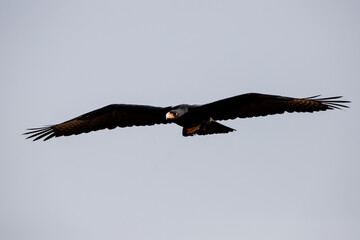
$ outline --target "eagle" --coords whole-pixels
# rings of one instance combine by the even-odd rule
[[[218,121],[239,118],[247,118],[271,115],[276,114],[299,112],[316,112],[336,109],[349,108],[346,104],[351,102],[342,100],[342,96],[324,98],[320,98],[320,95],[306,98],[296,98],[256,93],[247,93],[201,105],[193,105],[183,104],[175,106],[160,107],[145,105],[123,104],[112,104],[87,113],[62,123],[38,128],[29,128],[24,134],[35,141],[41,139],[45,141],[55,137],[75,135],[103,129],[113,129],[117,127],[147,126],[158,124],[167,124],[174,123],[182,127],[182,135],[186,136],[219,134],[223,134],[235,131],[236,130],[219,123]]]

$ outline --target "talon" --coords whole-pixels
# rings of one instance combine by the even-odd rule
[[[188,134],[192,134],[199,130],[201,128],[198,126],[194,126],[196,127],[193,127],[186,129],[186,133]]]

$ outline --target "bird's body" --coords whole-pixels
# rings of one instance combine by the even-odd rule
[[[175,123],[183,127],[183,133],[182,131],[183,136],[192,136],[195,134],[200,135],[204,135],[220,133],[226,133],[231,132],[236,130],[225,126],[221,124],[216,122],[212,117],[210,112],[200,106],[202,105],[189,105],[183,104],[174,107],[169,113],[179,111],[179,117],[171,118],[169,114],[167,116],[168,119],[173,119],[174,123]],[[187,114],[181,114],[185,112]]]
[[[62,123],[45,127],[29,129],[25,134],[29,134],[29,138],[36,140],[43,138],[47,140],[53,137],[75,135],[108,128],[140,126],[174,123],[183,127],[183,136],[204,135],[231,132],[235,130],[219,123],[216,121],[240,118],[245,118],[263,116],[275,114],[281,114],[285,112],[313,112],[344,108],[349,107],[343,104],[349,103],[349,101],[338,100],[342,97],[320,98],[316,96],[308,98],[295,98],[255,93],[249,93],[232,97],[202,105],[191,105],[183,104],[173,107],[157,107],[144,105],[114,104],[98,109]]]

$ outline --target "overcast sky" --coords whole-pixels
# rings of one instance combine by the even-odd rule
[[[199,0],[183,1],[39,1],[15,1],[0,2],[0,147],[0,239],[8,240],[121,239],[131,240],[254,239],[348,239],[360,239],[360,113],[359,109],[360,55],[360,1],[279,1],[205,1]],[[21,134],[28,128],[58,123],[112,103],[126,103],[165,106],[183,103],[200,104],[248,92],[256,92],[296,97],[305,97],[321,94],[325,97],[341,95],[352,102],[349,109],[309,114],[290,114],[221,122],[237,131],[230,134],[182,138],[180,126],[172,125],[118,129],[35,142],[27,140]]]

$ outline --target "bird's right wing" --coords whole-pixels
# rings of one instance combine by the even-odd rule
[[[144,126],[147,125],[162,124],[171,123],[166,120],[165,114],[172,108],[170,107],[164,107],[166,108],[141,105],[113,104],[82,115],[71,120],[59,124],[38,128],[31,128],[24,134],[30,136],[27,138],[34,138],[34,141],[39,139],[44,138],[44,141],[54,137],[76,135],[83,133],[87,133],[91,131],[95,131],[107,128],[112,129],[118,127]]]
[[[306,98],[295,98],[255,93],[249,93],[224,99],[200,106],[198,110],[216,120],[223,120],[239,118],[246,118],[270,115],[275,114],[281,114],[285,112],[312,112],[343,108],[349,107],[343,104],[349,103],[349,101],[338,100],[342,97],[319,98],[317,96]]]

